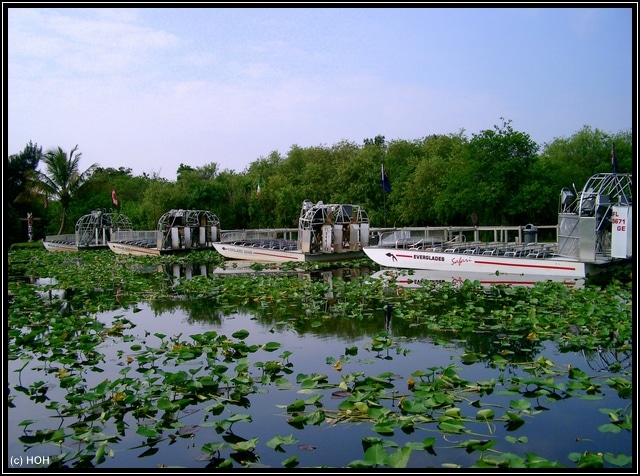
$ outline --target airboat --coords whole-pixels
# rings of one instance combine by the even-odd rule
[[[507,275],[551,276],[573,278],[583,278],[601,271],[616,262],[630,261],[633,255],[632,191],[633,187],[632,175],[612,172],[595,174],[588,179],[582,190],[563,188],[560,193],[556,242],[537,242],[538,227],[532,224],[515,228],[518,234],[514,237],[506,227],[430,227],[419,229],[393,229],[380,234],[377,245],[364,247],[365,254],[383,268],[390,268]]]
[[[86,249],[107,248],[107,244],[113,233],[124,231],[132,230],[132,224],[129,218],[124,214],[117,212],[102,210],[93,210],[91,213],[84,215],[76,222],[75,229],[75,233],[71,234],[53,235],[46,236],[43,242],[44,247],[49,251],[53,252],[68,251],[75,252]]]
[[[118,254],[140,255],[155,256],[183,251],[203,250],[208,249],[213,250],[213,244],[218,238],[220,223],[218,217],[213,213],[207,210],[171,209],[163,214],[158,221],[156,229],[148,231],[130,230],[124,230],[113,233],[108,243],[108,247],[114,252]]]
[[[240,230],[229,231],[222,233],[220,242],[214,243],[215,248],[224,258],[269,263],[326,261],[340,261],[364,258],[363,247],[369,243],[369,220],[366,211],[358,205],[350,204],[326,204],[321,201],[314,204],[311,200],[304,200],[300,211],[297,228]]]

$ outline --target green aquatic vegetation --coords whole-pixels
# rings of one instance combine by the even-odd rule
[[[107,379],[90,388],[80,376],[73,377],[61,370],[56,374],[60,380],[60,387],[68,390],[66,401],[54,404],[59,417],[76,419],[72,432],[61,430],[37,430],[34,436],[22,436],[21,441],[28,445],[35,445],[54,441],[61,445],[68,439],[88,440],[90,444],[75,453],[65,453],[56,459],[54,466],[73,463],[80,468],[89,461],[98,465],[110,451],[95,446],[103,439],[103,425],[111,423],[120,435],[132,423],[128,417],[151,419],[153,423],[137,425],[136,433],[149,439],[148,445],[152,446],[161,441],[166,430],[180,428],[178,414],[203,401],[215,400],[224,404],[233,403],[243,405],[247,395],[255,392],[255,381],[250,372],[251,361],[245,357],[259,347],[247,345],[240,339],[247,336],[246,331],[239,331],[231,337],[210,333],[192,336],[193,343],[160,334],[155,335],[160,341],[158,347],[133,345],[131,354],[127,358],[127,365],[134,366],[137,361],[142,365],[137,369],[145,374],[144,380],[124,376],[112,381]],[[223,364],[202,366],[173,372],[156,366],[146,367],[150,360],[149,354],[163,359],[163,366],[168,367],[206,355],[210,364],[213,360],[236,364],[233,368]],[[215,428],[230,432],[235,423],[251,421],[246,415],[232,414],[231,416],[214,422]],[[42,382],[37,382],[28,388],[14,387],[34,398],[46,400],[46,385]],[[263,345],[262,349],[270,353],[280,347],[277,343],[270,342]],[[251,450],[246,442],[229,445],[232,450]],[[117,441],[117,435],[104,439],[112,442]],[[125,367],[121,373],[128,374],[131,367]],[[220,412],[212,407],[212,415]],[[289,355],[282,354],[283,363]],[[87,433],[86,426],[91,426],[91,432]],[[227,370],[234,370],[232,374],[227,374]]]
[[[342,390],[343,401],[334,409],[324,407],[319,398],[296,401],[285,407],[298,428],[308,424],[322,423],[332,425],[370,421],[373,429],[383,437],[392,437],[396,431],[424,432],[434,425],[445,435],[469,435],[483,438],[462,440],[452,447],[464,448],[468,453],[478,451],[483,452],[492,447],[495,454],[479,457],[477,467],[506,467],[513,468],[564,467],[533,454],[529,454],[523,459],[494,448],[499,442],[493,435],[493,425],[501,421],[514,429],[526,424],[527,419],[541,412],[532,406],[530,399],[543,398],[549,402],[557,401],[575,396],[589,395],[597,391],[596,385],[589,375],[579,369],[560,369],[547,359],[521,364],[524,372],[539,376],[532,378],[514,377],[502,380],[501,384],[506,390],[496,390],[512,397],[507,407],[482,408],[481,400],[468,398],[472,395],[480,397],[495,390],[498,382],[472,382],[460,377],[454,365],[443,368],[433,367],[424,371],[415,371],[406,389],[396,389],[393,376],[368,377],[360,373],[344,376],[336,386]],[[623,427],[630,429],[628,425],[630,415],[625,409],[603,410],[612,423],[600,426],[600,431],[619,431]],[[365,461],[355,460],[348,467],[375,465],[399,467],[385,458],[370,460],[365,451]],[[624,465],[630,462],[630,457],[606,455],[608,463]],[[580,384],[569,389],[555,379],[567,376]],[[460,405],[466,402],[480,408],[474,413],[466,415]],[[596,464],[583,459],[580,465]],[[434,451],[435,439],[427,447]],[[506,441],[526,441],[526,437]],[[305,385],[306,391],[313,386]],[[611,387],[616,383],[609,381]]]
[[[106,252],[65,254],[21,250],[10,255],[7,357],[20,364],[9,390],[44,406],[58,416],[46,421],[30,419],[20,422],[26,433],[19,438],[27,447],[54,446],[61,450],[50,467],[94,468],[117,454],[118,444],[127,432],[140,435],[145,457],[157,451],[160,443],[193,436],[201,428],[213,428],[221,437],[201,445],[210,468],[251,467],[260,464],[259,439],[251,434],[251,416],[233,409],[250,407],[252,397],[270,387],[290,390],[298,387],[301,396],[280,407],[288,423],[295,428],[367,424],[379,437],[362,439],[362,455],[347,466],[405,468],[417,454],[435,452],[446,446],[475,456],[475,468],[556,468],[562,466],[530,452],[517,453],[512,445],[526,443],[527,437],[497,439],[496,424],[512,430],[526,429],[529,422],[552,404],[573,399],[596,400],[610,389],[629,402],[634,392],[630,373],[617,361],[603,361],[603,369],[559,368],[547,356],[536,357],[543,343],[554,342],[560,352],[584,352],[604,356],[604,351],[632,355],[632,285],[612,281],[608,286],[571,289],[552,283],[540,283],[531,289],[502,286],[487,288],[469,280],[460,286],[427,282],[421,288],[407,289],[355,277],[348,280],[301,279],[296,276],[197,276],[170,280],[157,266],[173,263],[169,258],[123,257]],[[341,356],[330,356],[318,365],[331,365],[339,374],[298,374],[289,358],[296,353],[274,340],[248,344],[249,332],[241,330],[228,337],[212,331],[187,336],[154,333],[138,339],[131,334],[136,324],[117,313],[108,327],[96,319],[97,312],[125,308],[135,310],[138,301],[167,299],[197,301],[226,308],[250,307],[277,326],[317,333],[382,319],[387,308],[396,330],[394,335],[371,326],[369,343],[361,347],[349,346]],[[463,377],[457,364],[414,369],[408,381],[388,372],[371,376],[363,372],[347,373],[348,364],[364,356],[389,360],[404,353],[411,339],[400,337],[401,330],[424,327],[434,342],[464,348],[459,361],[462,366],[483,362],[500,371],[496,378],[476,381]],[[600,433],[632,432],[630,404],[622,408],[603,408],[594,423]],[[568,456],[580,468],[618,467],[631,465],[631,456],[583,452]],[[106,342],[125,346],[118,353],[118,378],[99,378],[107,364],[98,347]],[[56,278],[56,283],[38,287],[42,291],[65,289],[65,297],[40,298],[33,285],[17,273]],[[266,447],[279,452],[298,443],[295,438],[272,436]],[[23,383],[22,376],[30,362],[46,377]],[[182,420],[198,411],[203,413],[198,425],[188,425]],[[399,435],[412,435],[412,441],[399,445],[392,440]],[[286,468],[298,465],[296,455],[281,461]],[[489,396],[503,397],[502,403],[486,403]],[[63,398],[53,396],[55,384],[62,390]],[[218,263],[216,256],[208,256],[209,263]],[[460,467],[452,461],[442,467]],[[15,396],[9,395],[9,412]]]

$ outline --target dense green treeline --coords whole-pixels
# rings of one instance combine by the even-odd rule
[[[151,231],[164,211],[174,208],[211,210],[220,218],[222,229],[281,227],[295,227],[302,200],[360,204],[367,211],[373,227],[404,226],[470,225],[475,213],[478,225],[522,225],[528,223],[547,225],[557,223],[558,198],[561,187],[581,187],[594,172],[611,172],[613,143],[620,172],[632,172],[632,131],[622,131],[613,135],[586,126],[569,138],[558,138],[541,148],[525,133],[513,130],[509,120],[501,124],[468,137],[463,133],[429,136],[415,140],[386,140],[381,136],[364,140],[362,145],[345,141],[333,145],[303,148],[293,145],[285,157],[276,151],[253,162],[241,173],[230,170],[219,170],[216,162],[199,167],[180,164],[175,182],[149,175],[133,176],[129,168],[91,168],[89,177],[73,194],[67,206],[63,232],[71,234],[79,217],[96,209],[112,209],[111,190],[115,188],[120,204],[119,210],[130,218],[135,229]],[[32,173],[45,153],[30,142],[22,153],[10,156],[5,177],[9,200],[5,205],[5,245],[26,240],[26,212],[34,212],[34,240],[58,233],[63,208],[54,195],[46,198],[31,187]],[[382,163],[389,177],[391,192],[384,192],[380,182]]]

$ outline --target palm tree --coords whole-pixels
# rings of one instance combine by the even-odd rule
[[[60,148],[48,150],[43,157],[42,162],[47,166],[47,174],[36,171],[30,184],[31,192],[49,198],[56,199],[60,202],[62,209],[62,213],[61,222],[58,234],[61,234],[64,227],[68,207],[77,191],[83,186],[98,165],[93,163],[88,169],[81,173],[79,171],[79,161],[82,154],[77,152],[78,144],[68,154]]]

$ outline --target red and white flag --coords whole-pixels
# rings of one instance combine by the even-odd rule
[[[112,187],[112,193],[111,191],[112,201],[114,206],[117,207],[119,206],[119,204],[116,193],[114,187]]]

